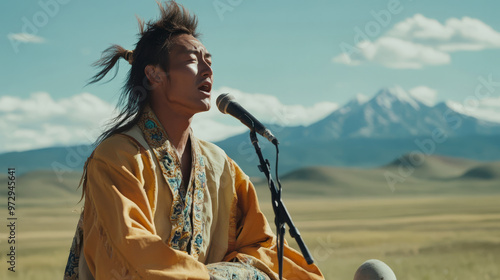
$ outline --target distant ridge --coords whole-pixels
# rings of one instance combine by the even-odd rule
[[[7,168],[16,168],[16,174],[22,174],[36,170],[50,170],[62,174],[68,171],[76,170],[81,171],[85,162],[90,155],[93,149],[92,145],[75,145],[77,146],[61,147],[53,147],[37,149],[20,152],[11,152],[0,154],[0,170],[7,170]]]
[[[406,154],[383,166],[389,170],[400,168],[413,168],[412,175],[424,178],[449,178],[458,176],[473,166],[478,165],[478,161],[467,159],[433,155],[434,156],[427,156],[423,154]]]
[[[462,179],[478,179],[487,180],[500,179],[500,163],[498,162],[492,162],[494,163],[481,164],[466,171],[463,175],[458,178]]]
[[[411,173],[406,166],[399,165],[405,162],[398,159],[383,167],[366,169],[330,167],[313,167],[301,168],[291,172],[282,177],[282,183],[285,196],[296,198],[312,196],[321,197],[342,197],[346,196],[365,197],[403,195],[444,195],[500,193],[500,162],[479,163],[480,162],[436,156],[430,156],[425,160],[429,163],[416,167]],[[388,177],[392,178],[397,177],[396,183],[391,186],[388,181]],[[261,193],[265,187],[265,181],[258,184]]]
[[[317,166],[319,167],[305,167],[289,173],[282,177],[282,180],[286,181],[293,180],[303,181],[316,182],[320,182],[326,184],[332,183],[335,181],[330,173],[331,169],[327,167],[323,167]]]
[[[407,168],[400,174],[396,160],[393,164],[377,168],[364,169],[317,166],[297,169],[281,177],[284,197],[303,199],[314,197],[332,198],[339,197],[363,197],[392,196],[399,195],[404,196],[427,195],[472,195],[477,194],[500,193],[500,162],[476,163],[469,168],[464,167],[475,162],[461,159],[428,156],[429,165],[437,169],[447,170],[445,177],[443,172],[439,177],[434,175],[435,171],[429,168],[417,169],[412,173],[407,173]],[[67,172],[60,177],[54,172],[50,170],[26,172],[17,178],[18,187],[16,195],[27,204],[26,200],[38,200],[51,199],[73,206],[77,205],[80,198],[82,189],[78,187],[82,172]],[[265,180],[254,180],[259,196],[269,197],[269,191]],[[392,186],[388,185],[387,177],[388,173],[392,176],[399,176],[400,180]],[[7,181],[6,176],[0,176],[0,184],[5,186]],[[7,192],[0,192],[0,198],[6,196]],[[457,176],[453,175],[461,173]]]

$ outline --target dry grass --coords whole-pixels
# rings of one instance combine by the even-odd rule
[[[17,257],[16,272],[14,273],[7,270],[8,266],[5,251],[10,245],[7,244],[7,234],[4,230],[0,231],[0,247],[2,253],[0,257],[0,279],[20,279],[24,280],[33,279],[39,280],[52,279],[62,279],[65,265],[73,236],[76,223],[79,217],[78,210],[81,207],[76,205],[77,199],[71,202],[62,202],[59,200],[41,200],[30,199],[18,201],[16,236],[16,251]]]
[[[444,196],[415,197],[363,198],[326,199],[322,198],[298,199],[285,199],[285,203],[313,256],[325,275],[326,279],[348,280],[352,278],[357,267],[367,259],[375,258],[382,260],[391,266],[400,280],[451,279],[475,280],[484,279],[500,279],[500,195],[456,196]],[[17,273],[8,273],[5,252],[7,248],[5,228],[0,231],[0,279],[15,279],[30,280],[61,279],[78,214],[79,206],[76,198],[72,202],[27,200],[19,203],[17,245]],[[272,219],[272,214],[267,197],[261,197],[262,210]],[[296,245],[287,233],[288,244]]]
[[[307,201],[303,200],[286,202],[289,211],[307,244],[311,253],[327,279],[352,279],[357,267],[367,259],[379,259],[391,266],[399,279],[411,280],[434,279],[500,279],[500,196],[493,196],[396,198],[325,200],[318,199]],[[270,216],[272,211],[266,205],[263,209]],[[288,242],[295,247],[295,242],[288,237]]]

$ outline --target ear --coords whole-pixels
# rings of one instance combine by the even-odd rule
[[[162,77],[161,73],[163,73],[163,72],[158,66],[152,65],[147,65],[145,68],[145,74],[149,81],[151,85],[153,85],[161,82]]]

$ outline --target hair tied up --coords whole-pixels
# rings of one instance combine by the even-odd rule
[[[146,65],[159,65],[167,73],[169,69],[169,51],[173,38],[178,35],[183,34],[189,34],[196,38],[200,35],[196,32],[197,22],[197,18],[181,5],[172,0],[164,3],[157,2],[160,10],[160,18],[156,20],[152,20],[147,23],[138,18],[139,28],[139,39],[133,50],[128,50],[118,45],[114,44],[103,51],[100,59],[92,65],[100,70],[91,79],[88,84],[95,83],[102,80],[116,65],[116,71],[111,79],[115,78],[118,71],[119,65],[118,60],[123,59],[128,61],[131,65],[123,90],[118,101],[117,108],[120,108],[118,115],[109,122],[109,127],[98,138],[94,144],[97,145],[110,136],[119,133],[129,130],[139,121],[142,111],[150,101],[151,95],[149,86],[145,85],[147,78],[145,71]],[[141,94],[138,94],[138,89],[140,89]]]
[[[127,49],[123,55],[123,58],[129,62],[129,64],[132,64],[133,62],[133,51],[128,50]]]

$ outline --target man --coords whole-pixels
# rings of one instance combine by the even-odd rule
[[[141,35],[134,51],[128,51],[116,45],[106,50],[103,57],[97,65],[103,68],[94,78],[92,82],[100,81],[113,67],[120,58],[125,58],[132,66],[122,98],[125,104],[114,125],[99,138],[97,147],[85,165],[83,190],[85,198],[84,210],[67,266],[65,279],[186,279],[277,279],[278,266],[274,235],[259,208],[255,190],[248,177],[221,149],[210,143],[196,139],[190,128],[193,116],[197,113],[209,110],[213,77],[210,53],[196,37],[197,19],[173,1],[163,5],[159,4],[161,15],[159,20],[146,24],[140,22]],[[299,253],[286,246],[284,262],[284,279],[324,279],[316,265],[308,265]]]

